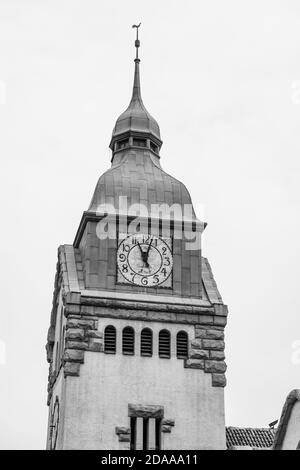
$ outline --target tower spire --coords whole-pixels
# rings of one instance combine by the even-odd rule
[[[137,99],[141,100],[141,96],[140,75],[139,68],[140,60],[138,54],[138,50],[140,46],[140,41],[138,36],[139,30],[141,23],[137,24],[139,25],[132,25],[132,28],[136,28],[136,37],[135,44],[136,52],[136,56],[134,60],[135,63],[134,80],[133,88],[132,99],[131,101]]]
[[[136,28],[136,38],[135,42],[136,52],[136,59],[134,60],[139,60],[138,53],[138,48],[140,47],[140,43],[138,35],[138,31],[140,26],[141,26],[141,22],[137,25],[132,25],[132,28]]]
[[[139,52],[140,43],[139,36],[139,30],[141,23],[132,25],[132,28],[136,28],[136,36],[135,43],[136,53],[134,61],[134,79],[131,99],[128,107],[118,118],[114,127],[110,144],[110,148],[115,152],[121,149],[119,142],[122,141],[122,145],[124,146],[126,141],[127,146],[133,145],[132,136],[139,140],[140,146],[144,146],[153,149],[151,150],[158,154],[162,144],[160,136],[159,126],[155,119],[150,114],[144,106],[141,95],[140,74],[139,67],[140,63]]]

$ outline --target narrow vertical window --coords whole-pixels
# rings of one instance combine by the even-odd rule
[[[57,375],[59,368],[59,344],[60,343],[56,342],[55,357],[55,371]]]
[[[148,418],[144,418],[143,421],[143,450],[147,450],[148,448],[148,434],[149,428],[148,426],[149,420]]]
[[[161,419],[156,419],[155,422],[155,448],[156,450],[160,450],[161,448]]]
[[[105,328],[104,333],[104,352],[110,354],[115,354],[116,352],[116,330],[114,326],[109,325]]]
[[[122,350],[123,354],[128,355],[134,355],[134,331],[132,327],[126,327],[123,329],[122,344]]]
[[[153,351],[152,342],[152,330],[148,328],[144,328],[141,332],[141,356],[148,356],[148,357],[152,356]]]
[[[65,325],[62,330],[62,334],[60,344],[61,342],[60,355],[60,365],[63,360],[64,352],[65,335]]]
[[[176,348],[177,358],[180,359],[186,359],[188,356],[188,335],[185,331],[181,331],[177,333],[176,342]]]
[[[136,419],[135,417],[131,417],[130,420],[130,450],[135,450],[136,448]]]
[[[159,333],[159,357],[162,358],[170,358],[170,332],[167,330],[161,330]]]

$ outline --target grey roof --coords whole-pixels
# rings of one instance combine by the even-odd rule
[[[226,443],[228,449],[233,449],[239,447],[245,447],[254,449],[270,449],[272,448],[275,432],[275,430],[271,428],[248,428],[230,427],[226,427]]]
[[[135,67],[133,91],[130,103],[127,109],[121,114],[117,120],[113,131],[112,138],[130,131],[147,133],[153,135],[160,140],[160,130],[157,122],[150,114],[144,106],[141,95],[140,79],[139,66],[140,60],[135,58]]]
[[[169,204],[167,205],[179,204],[183,213],[185,204],[190,204],[191,211],[190,218],[196,219],[190,195],[184,184],[168,174],[161,168],[159,159],[152,154],[150,150],[145,149],[141,150],[134,149],[121,152],[116,155],[113,161],[112,167],[102,175],[99,179],[91,202],[88,211],[95,212],[99,212],[99,206],[112,205],[118,212],[119,206],[119,196],[127,197],[127,205],[142,204],[146,207],[150,216],[152,204]],[[132,214],[136,216],[139,214]]]

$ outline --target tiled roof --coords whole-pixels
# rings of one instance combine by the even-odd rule
[[[275,434],[275,430],[270,428],[248,428],[226,427],[226,438],[227,448],[230,449],[236,447],[246,446],[255,449],[264,449],[271,448],[273,444]]]

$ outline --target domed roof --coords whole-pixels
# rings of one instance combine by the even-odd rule
[[[159,126],[157,122],[150,114],[144,106],[141,95],[140,78],[139,67],[140,59],[136,58],[135,61],[135,67],[133,91],[130,103],[127,109],[119,117],[116,122],[114,129],[113,128],[112,141],[116,137],[130,131],[141,133],[151,134],[158,139],[161,140]]]
[[[114,159],[112,167],[102,175],[98,181],[88,212],[112,212],[109,210],[112,206],[117,213],[124,212],[125,207],[120,207],[121,196],[126,199],[126,214],[137,216],[136,212],[131,213],[134,204],[137,204],[148,211],[149,216],[153,214],[153,204],[165,204],[170,208],[173,204],[177,204],[179,211],[184,219],[191,220],[197,220],[196,219],[190,195],[184,184],[165,172],[160,166],[159,159],[147,150],[133,150],[125,151],[119,154],[117,159]],[[122,205],[125,199],[122,199]]]

